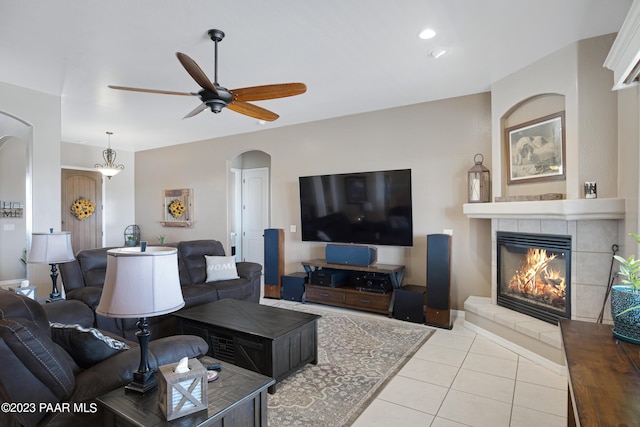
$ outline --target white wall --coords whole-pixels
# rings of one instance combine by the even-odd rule
[[[26,277],[26,269],[20,260],[27,246],[26,219],[24,215],[24,208],[26,201],[27,146],[25,141],[14,137],[7,137],[4,142],[0,134],[0,202],[17,202],[23,205],[23,213],[21,217],[10,217],[0,216],[0,281],[13,280]]]
[[[300,261],[324,256],[324,244],[302,242],[299,233],[291,233],[288,226],[295,225],[300,229],[298,176],[309,175],[407,168],[412,168],[413,197],[414,244],[413,248],[379,247],[378,263],[407,265],[405,283],[424,285],[426,281],[426,235],[453,228],[453,278],[452,307],[460,310],[467,295],[489,295],[491,247],[488,221],[469,221],[461,211],[467,197],[466,182],[468,169],[472,167],[474,155],[479,152],[485,155],[485,164],[490,170],[490,94],[474,95],[299,125],[145,151],[136,153],[136,222],[141,226],[143,238],[151,241],[157,234],[167,234],[167,242],[187,239],[210,238],[221,240],[228,250],[227,168],[233,158],[243,152],[253,150],[263,151],[271,157],[272,214],[271,227],[285,229],[285,268],[287,273],[302,270]],[[160,225],[163,190],[180,188],[194,188],[195,226],[189,229],[164,228]],[[228,112],[209,118],[222,121]]]
[[[56,231],[60,230],[61,215],[60,206],[60,152],[61,116],[60,97],[47,94],[7,84],[0,82],[0,112],[4,113],[19,119],[32,127],[33,132],[32,157],[32,182],[33,188],[32,231],[41,232],[53,227]],[[32,284],[37,285],[39,296],[46,296],[51,290],[50,269],[48,265],[30,265],[28,269],[28,277]]]
[[[619,142],[617,176],[618,180],[618,191],[621,198],[626,198],[626,211],[622,245],[620,254],[626,257],[632,254],[640,254],[640,249],[635,240],[628,235],[632,233],[640,233],[639,204],[640,180],[640,170],[638,166],[640,159],[640,86],[629,88],[617,91],[618,98],[619,123],[618,128]]]

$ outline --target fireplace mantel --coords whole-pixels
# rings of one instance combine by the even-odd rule
[[[582,220],[625,219],[625,199],[602,198],[604,199],[578,199],[535,201],[524,201],[489,203],[468,203],[463,205],[463,213],[470,218],[489,219],[534,219],[563,220],[567,221]]]

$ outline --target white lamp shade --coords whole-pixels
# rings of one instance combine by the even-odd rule
[[[111,249],[107,251],[107,266],[105,280],[101,297],[96,313],[106,317],[125,318],[133,318],[157,316],[175,311],[183,307],[185,303],[182,295],[179,277],[177,255],[177,249],[166,247],[150,247],[143,253],[139,247]]]
[[[109,177],[109,178],[114,176],[118,174],[122,169],[106,167],[97,167],[98,171],[105,176]]]
[[[55,233],[32,233],[32,239],[31,246],[27,261],[30,263],[42,263],[55,264],[69,262],[75,260],[71,243],[71,237],[69,232],[57,232]]]

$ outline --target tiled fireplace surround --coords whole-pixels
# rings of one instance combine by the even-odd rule
[[[624,199],[581,199],[570,200],[465,204],[464,211],[469,218],[491,219],[492,240],[492,272],[491,297],[469,297],[465,303],[465,326],[496,341],[521,354],[547,366],[558,372],[564,372],[559,327],[497,305],[497,254],[496,231],[569,235],[572,241],[571,286],[571,319],[595,322],[601,310],[607,286],[612,257],[612,246],[617,243],[620,247],[618,253],[624,255],[624,250],[619,239],[622,231],[625,208]],[[610,307],[608,301],[604,310],[604,323],[611,323]]]

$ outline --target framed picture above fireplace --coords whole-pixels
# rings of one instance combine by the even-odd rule
[[[513,184],[525,182],[549,180],[565,179],[565,138],[564,111],[523,123],[505,129],[505,135],[508,171],[508,183]]]

